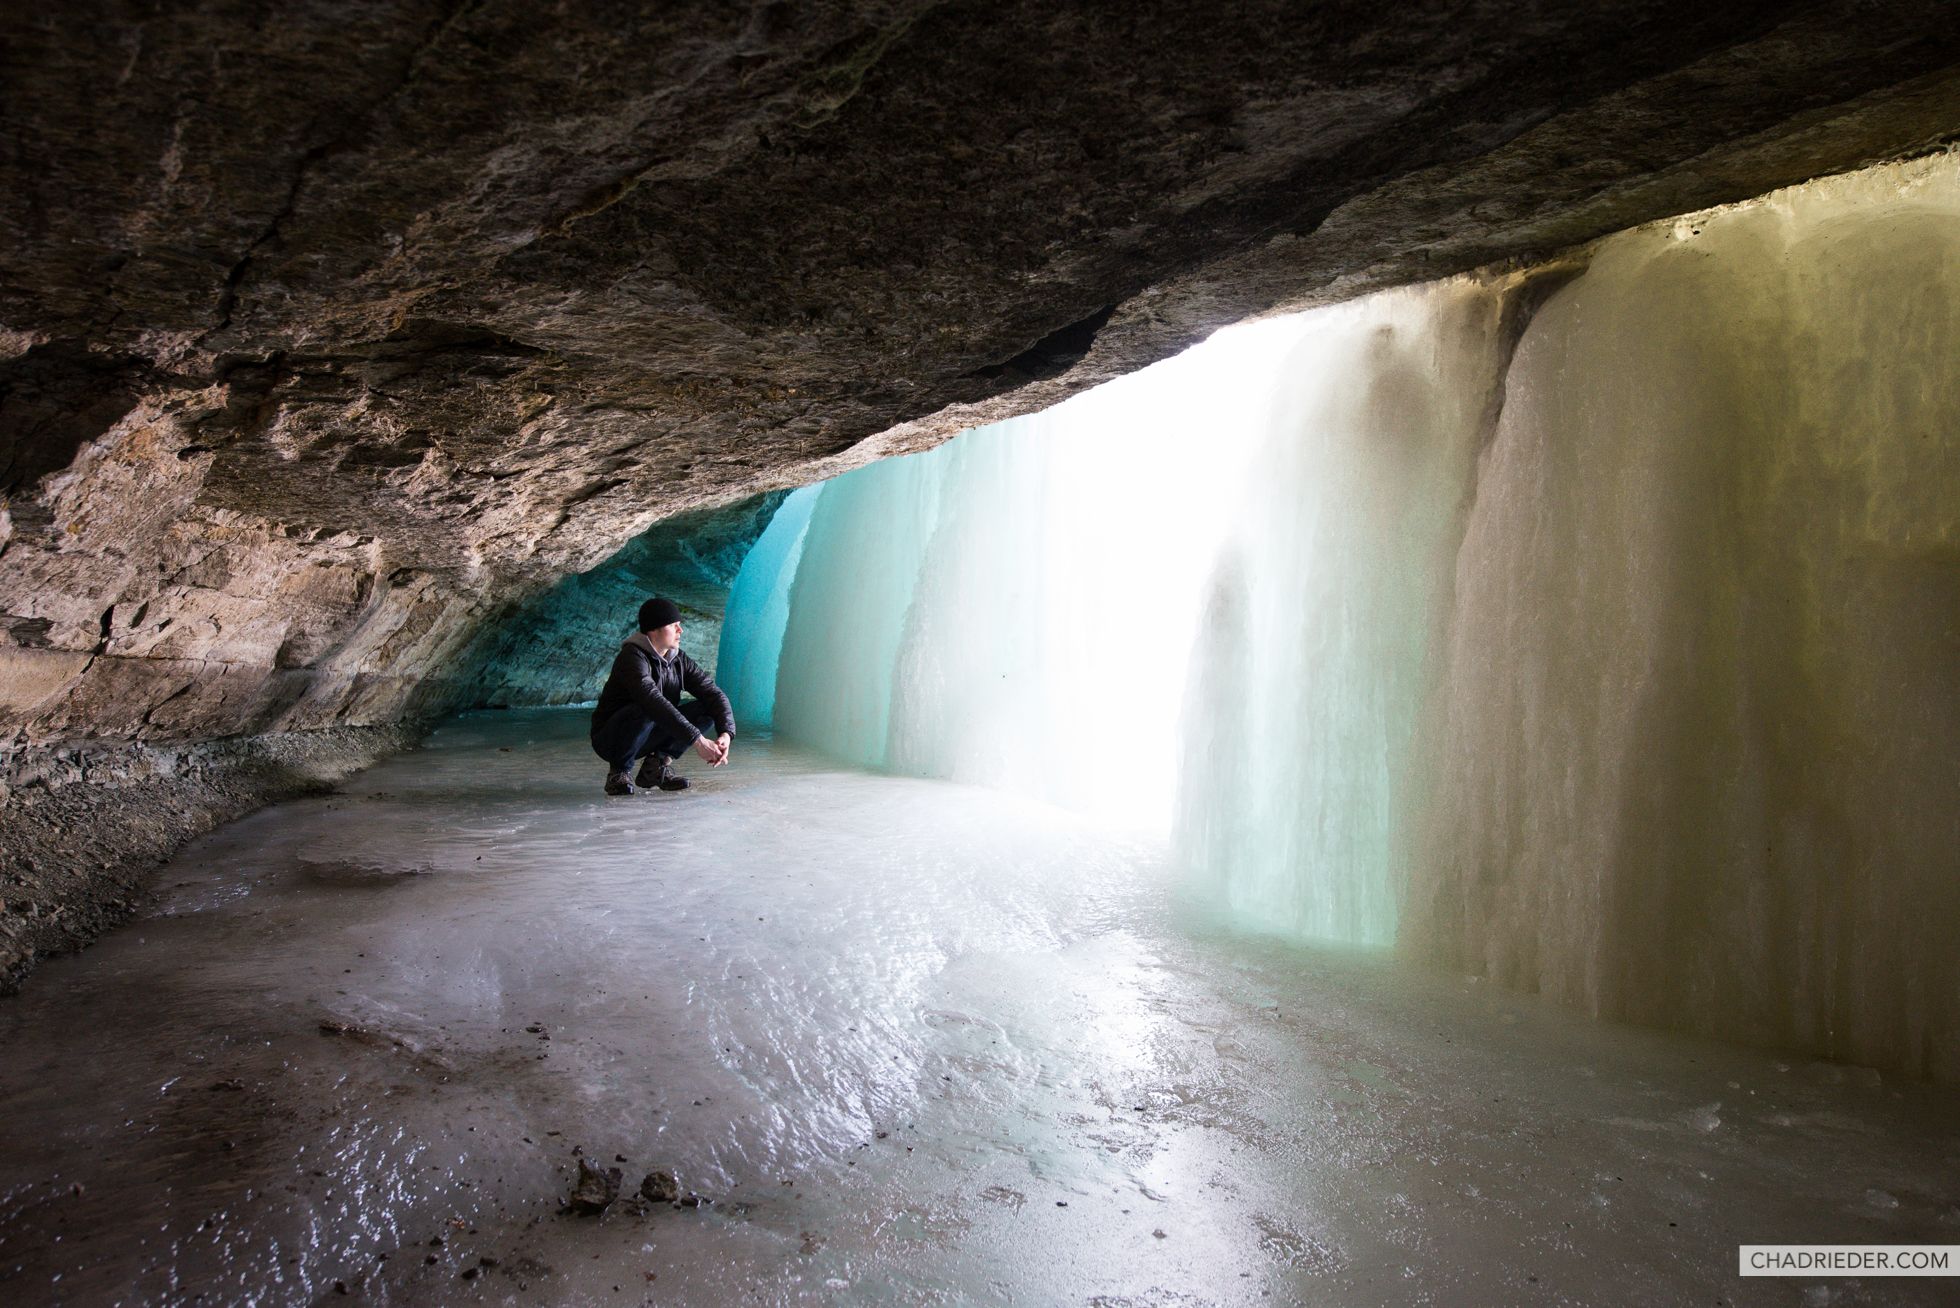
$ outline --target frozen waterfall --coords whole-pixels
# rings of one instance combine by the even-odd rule
[[[824,488],[813,486],[797,489],[784,500],[748,554],[729,592],[719,648],[716,679],[742,712],[741,722],[765,726],[773,721],[779,658],[788,617],[790,585],[799,566],[811,513]]]
[[[1298,318],[1235,329],[1177,359],[1073,399],[1055,410],[971,433],[924,454],[877,463],[791,497],[744,567],[731,597],[721,672],[741,685],[774,676],[773,692],[736,701],[744,721],[770,720],[779,732],[861,765],[1000,786],[1122,819],[1165,825],[1176,786],[1182,696],[1206,581],[1225,535],[1279,375],[1308,321]],[[786,597],[786,620],[768,617],[775,596]]]
[[[1946,156],[1842,177],[1610,238],[1556,266],[1412,288],[1225,332],[1194,351],[1038,415],[970,433],[927,454],[876,464],[793,496],[737,580],[722,668],[745,716],[855,764],[998,786],[1168,830],[1200,896],[1257,931],[1377,945],[1549,994],[1588,1011],[1960,1077],[1960,964],[1944,935],[1960,914],[1960,573],[1960,477],[1960,164]]]

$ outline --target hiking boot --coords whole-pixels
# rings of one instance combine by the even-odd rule
[[[642,763],[633,783],[643,788],[674,792],[688,789],[689,780],[670,772],[667,758],[658,754],[649,754]]]
[[[634,785],[629,781],[625,770],[616,770],[608,773],[604,787],[606,795],[617,796],[630,795],[634,793]]]

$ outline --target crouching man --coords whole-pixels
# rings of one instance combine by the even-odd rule
[[[635,786],[670,791],[686,790],[689,781],[670,772],[668,764],[689,747],[713,767],[727,763],[735,727],[729,698],[693,660],[679,649],[682,627],[678,606],[670,599],[655,596],[640,607],[637,633],[621,645],[595,709],[590,730],[593,749],[609,764],[605,790],[608,795],[631,795]],[[635,759],[643,760],[637,775],[627,779]],[[683,705],[683,691],[695,697]]]

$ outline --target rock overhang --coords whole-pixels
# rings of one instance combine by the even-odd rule
[[[1063,398],[1250,316],[1555,250],[1637,222],[1946,141],[1960,125],[1960,38],[1937,3],[1712,6],[1652,0],[1596,5],[1239,5],[1227,17],[1189,6],[882,3],[621,6],[562,12],[489,2],[282,5],[276,18],[204,4],[142,13],[88,4],[10,20],[0,305],[5,437],[0,604],[12,660],[35,664],[3,707],[14,739],[208,737],[392,720],[449,706],[460,691],[435,675],[488,621],[673,514],[808,481]]]

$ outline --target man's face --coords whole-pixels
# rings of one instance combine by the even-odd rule
[[[679,646],[683,625],[677,621],[647,632],[649,639],[656,650],[665,653],[675,649]]]

